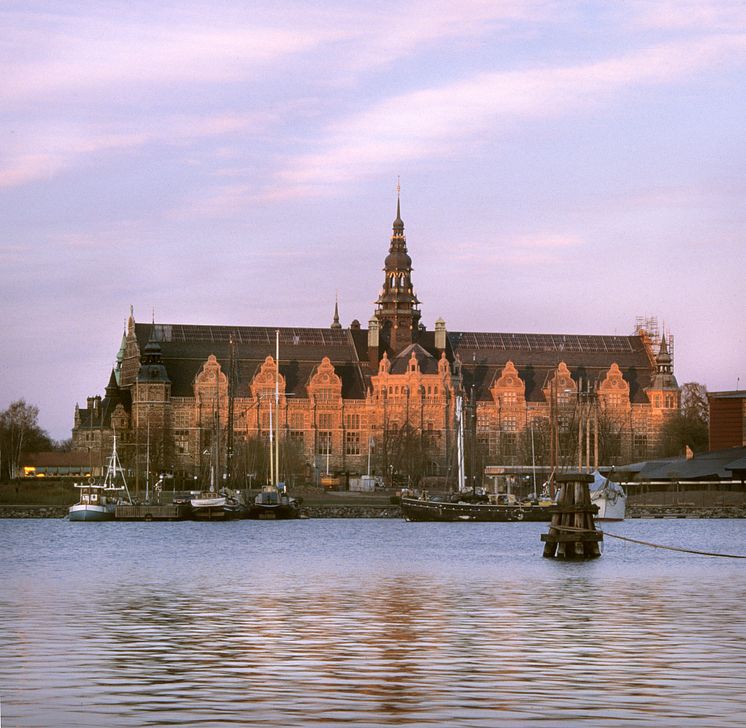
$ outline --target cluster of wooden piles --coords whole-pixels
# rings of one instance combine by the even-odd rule
[[[600,557],[599,543],[603,540],[603,534],[595,529],[594,516],[598,511],[598,507],[591,503],[589,485],[593,480],[593,476],[583,473],[565,473],[557,476],[555,482],[559,484],[558,504],[552,518],[548,533],[540,535],[544,544],[543,557],[571,560],[581,560]]]

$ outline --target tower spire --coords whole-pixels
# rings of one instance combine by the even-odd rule
[[[401,189],[400,184],[400,179],[397,175],[397,207],[396,218],[393,224],[393,230],[394,234],[403,235],[404,226],[401,218],[400,205],[400,193]]]
[[[377,303],[376,313],[383,342],[395,353],[415,341],[419,327],[420,316],[419,303],[414,290],[411,278],[412,268],[412,261],[407,251],[406,239],[404,233],[404,224],[401,218],[400,195],[400,183],[397,179],[397,212],[390,244],[389,253],[386,258],[384,270],[385,278]]]
[[[342,327],[339,320],[338,303],[338,292],[335,296],[335,305],[333,321],[330,328],[333,329],[341,329]]]

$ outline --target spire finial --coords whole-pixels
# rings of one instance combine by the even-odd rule
[[[338,290],[335,294],[335,307],[333,321],[330,328],[335,329],[342,329],[339,319],[338,304]]]
[[[155,325],[155,306],[153,306],[152,309],[152,324]]]
[[[396,218],[394,222],[394,234],[403,234],[403,221],[401,220],[400,203],[400,178],[401,177],[397,176],[397,209]]]

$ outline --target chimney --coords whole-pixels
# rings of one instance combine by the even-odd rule
[[[368,345],[369,349],[372,348],[378,349],[379,345],[379,323],[377,317],[373,317],[369,320],[368,339]]]
[[[441,318],[439,318],[435,323],[435,348],[440,351],[444,351],[446,348],[446,326],[445,321]]]

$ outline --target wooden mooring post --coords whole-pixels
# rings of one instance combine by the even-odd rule
[[[598,513],[598,507],[591,503],[589,485],[594,480],[592,475],[581,473],[562,473],[555,478],[559,486],[558,505],[551,522],[548,533],[540,535],[544,544],[543,557],[569,560],[590,559],[600,557],[599,542],[603,540],[603,534],[595,529],[593,514]]]

